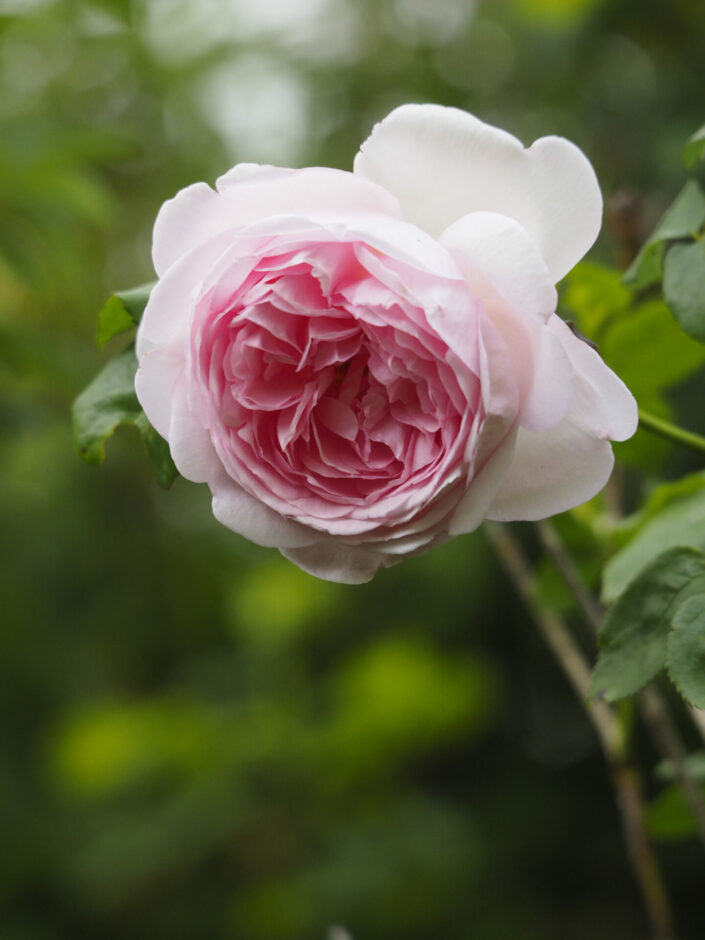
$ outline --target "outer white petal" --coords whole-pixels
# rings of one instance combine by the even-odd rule
[[[556,308],[557,294],[548,271],[535,245],[519,223],[497,213],[479,212],[462,217],[443,233],[440,242],[451,251],[469,283],[487,311],[514,360],[513,370],[520,388],[522,425],[531,430],[542,430],[553,426],[565,416],[571,405],[574,392],[573,367],[560,341],[546,326]]]
[[[611,445],[608,440],[597,438],[578,424],[569,416],[554,428],[543,432],[536,432],[520,429],[517,439],[513,462],[487,515],[491,519],[501,521],[541,519],[567,510],[588,500],[602,489],[609,478],[614,461]]]
[[[440,236],[439,240],[456,258],[476,294],[488,310],[497,305],[498,297],[526,316],[536,316],[545,320],[556,310],[557,293],[548,269],[535,243],[520,223],[505,215],[482,211],[465,215],[453,222]]]
[[[576,399],[573,407],[583,426],[591,429],[595,435],[617,441],[627,440],[635,433],[638,423],[637,405],[631,393],[617,375],[606,365],[597,352],[584,341],[575,336],[569,328],[557,315],[549,321],[549,328],[560,341],[573,367],[576,380]]]
[[[294,170],[246,164],[235,168],[218,180],[218,192],[203,183],[194,183],[163,204],[156,219],[153,236],[153,262],[157,273],[160,277],[183,256],[215,235],[275,215],[322,211],[345,212],[378,212],[401,218],[401,210],[395,197],[375,183],[345,171],[316,167]]]
[[[183,376],[184,368],[184,351],[182,347],[174,344],[154,349],[140,357],[138,369],[135,376],[135,389],[137,397],[149,421],[161,436],[168,439],[171,422],[172,405],[176,389]]]
[[[213,267],[232,242],[230,233],[225,232],[200,245],[193,251],[179,260],[157,283],[152,290],[138,329],[136,341],[136,351],[139,362],[148,351],[170,344],[181,345],[185,349],[187,331],[191,314],[203,278]]]
[[[213,496],[212,507],[215,518],[228,528],[255,543],[266,547],[291,548],[310,545],[322,538],[320,533],[286,518],[249,494],[222,471],[215,479],[208,480]]]
[[[458,505],[450,522],[449,533],[453,536],[474,531],[483,521],[511,464],[515,449],[516,431],[508,435],[472,481],[465,495]]]
[[[560,279],[588,250],[600,230],[602,207],[600,189],[590,162],[576,146],[561,137],[542,137],[526,150],[517,138],[457,109],[431,105],[405,105],[395,110],[375,127],[355,159],[355,172],[379,183],[399,198],[406,218],[437,237],[458,218],[475,211],[496,212],[518,220],[536,244],[555,282]]]
[[[370,581],[381,567],[387,567],[397,562],[399,558],[391,558],[362,546],[348,544],[331,538],[327,538],[307,547],[290,549],[280,548],[282,555],[307,572],[321,579],[348,584],[358,584]]]
[[[216,478],[222,470],[222,466],[214,448],[208,431],[193,414],[188,402],[186,378],[182,377],[176,386],[172,403],[171,416],[168,438],[171,455],[180,474],[193,482],[203,483]]]
[[[554,315],[547,327],[563,346],[574,370],[575,392],[570,412],[556,427],[540,432],[520,429],[512,465],[487,516],[499,520],[536,520],[564,511],[585,501],[599,492],[608,480],[614,461],[610,440],[623,440],[634,434],[638,421],[636,404],[630,392],[587,343],[575,337],[563,321]]]

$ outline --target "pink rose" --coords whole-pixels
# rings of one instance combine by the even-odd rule
[[[519,140],[461,111],[430,105],[406,105],[378,124],[356,157],[353,173],[321,168],[292,170],[242,163],[219,179],[215,191],[202,182],[190,186],[162,206],[154,230],[153,260],[159,277],[138,330],[136,393],[150,421],[167,440],[182,476],[211,486],[215,518],[260,545],[273,546],[307,571],[330,580],[361,583],[383,568],[477,527],[483,519],[540,519],[586,501],[603,487],[614,464],[610,441],[631,437],[637,420],[634,398],[594,351],[557,318],[555,284],[588,249],[599,231],[602,201],[594,172],[581,151],[564,139],[547,136],[525,150]]]

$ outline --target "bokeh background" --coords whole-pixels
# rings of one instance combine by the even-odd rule
[[[595,257],[618,265],[680,188],[682,142],[705,121],[705,6],[701,0],[123,0],[0,0],[0,940],[323,940],[338,923],[359,940],[634,940],[646,932],[624,853],[607,777],[591,729],[478,533],[380,575],[369,586],[345,587],[314,581],[271,552],[251,546],[212,521],[206,489],[180,480],[167,493],[158,489],[136,431],[118,431],[101,470],[84,465],[74,453],[70,431],[70,402],[115,349],[99,353],[94,343],[96,312],[111,291],[149,281],[151,224],[162,201],[193,180],[211,180],[237,161],[347,167],[375,120],[403,101],[433,101],[465,108],[525,139],[556,132],[577,141],[594,161],[611,210]],[[705,936],[702,860],[687,841],[660,846],[686,940]],[[544,590],[560,603],[560,590],[547,569]],[[659,449],[667,473],[683,469]]]

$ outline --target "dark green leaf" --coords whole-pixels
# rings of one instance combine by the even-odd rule
[[[97,343],[101,348],[112,338],[135,327],[140,321],[154,284],[150,283],[138,287],[118,292],[111,296],[100,311],[98,316]]]
[[[676,594],[693,579],[705,573],[705,555],[693,549],[679,547],[663,552],[632,582],[608,613],[599,636],[600,649],[592,679],[590,693],[592,697],[615,701],[637,692],[652,680],[665,663],[667,638],[670,627],[670,608]]]
[[[683,160],[687,168],[692,169],[705,157],[705,124],[687,141],[683,151]]]
[[[146,444],[149,455],[156,468],[158,481],[163,486],[169,486],[178,474],[171,458],[167,444],[149,424],[138,402],[134,388],[134,381],[137,364],[133,345],[110,361],[76,400],[73,409],[73,431],[75,444],[80,455],[90,464],[101,464],[105,458],[105,443],[119,425],[133,425],[139,430]]]
[[[690,496],[676,501],[650,520],[627,545],[608,562],[603,572],[602,599],[608,603],[616,599],[639,572],[662,552],[673,547],[687,545],[705,551],[705,492],[700,488]]]
[[[172,459],[167,441],[158,434],[148,421],[143,413],[137,423],[146,445],[148,453],[156,472],[157,480],[160,486],[166,488],[170,487],[178,475],[178,471]]]
[[[142,412],[133,387],[137,365],[134,348],[130,347],[110,361],[75,401],[73,411],[73,425],[74,439],[80,455],[90,464],[99,464],[105,459],[105,442],[119,424],[137,424]]]
[[[664,248],[666,242],[687,237],[692,237],[697,234],[705,223],[705,194],[698,183],[689,179],[679,194],[664,215],[654,231],[623,277],[623,282],[637,290],[658,282],[661,278]]]
[[[677,244],[672,246],[666,255],[663,283],[664,298],[682,328],[688,335],[701,342],[705,342],[705,244],[702,240],[686,244]]]
[[[668,638],[666,664],[669,677],[678,691],[687,702],[697,708],[705,708],[705,580],[700,579],[702,593],[693,594],[683,602],[676,598],[675,609],[672,615],[672,629]]]
[[[699,232],[705,222],[705,194],[697,181],[693,180],[688,180],[679,194],[664,215],[654,231],[649,241],[660,240],[672,240],[692,236]]]

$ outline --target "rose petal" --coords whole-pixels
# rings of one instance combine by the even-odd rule
[[[406,218],[437,237],[459,217],[478,211],[497,212],[517,220],[536,243],[554,280],[558,280],[580,259],[596,239],[601,223],[602,199],[594,171],[584,154],[571,142],[559,137],[542,137],[526,150],[518,139],[458,109],[427,105],[403,105],[377,124],[355,159],[354,172],[377,182],[399,198]]]
[[[187,383],[182,375],[174,390],[168,439],[172,457],[180,474],[193,482],[204,483],[216,478],[222,470],[222,466],[213,446],[209,433],[193,414],[187,399]]]
[[[259,500],[252,496],[221,471],[217,478],[208,482],[213,495],[212,507],[215,518],[225,526],[255,543],[266,547],[289,548],[309,545],[320,539],[320,533],[289,519],[268,507]]]
[[[604,487],[610,475],[614,461],[611,445],[607,439],[599,439],[568,416],[554,428],[538,433],[520,429],[517,439],[513,462],[487,514],[488,518],[500,521],[523,520],[537,520],[565,511],[590,499]]]
[[[491,212],[474,212],[456,220],[440,236],[439,241],[453,253],[475,294],[490,312],[502,299],[514,309],[526,316],[536,316],[546,320],[556,309],[557,293],[547,267],[536,245],[522,226],[514,219]]]
[[[305,571],[321,579],[348,584],[358,584],[370,581],[381,567],[386,567],[394,563],[393,559],[362,546],[352,545],[330,538],[325,538],[313,545],[302,548],[282,548],[280,553]]]
[[[576,377],[576,399],[574,410],[583,427],[590,428],[596,436],[608,438],[614,441],[624,441],[635,433],[638,423],[637,405],[631,393],[620,379],[604,362],[596,350],[590,347],[588,343],[574,335],[570,329],[557,315],[549,321],[549,328],[559,339],[574,369]]]
[[[141,356],[135,378],[135,389],[137,397],[149,421],[161,436],[168,440],[172,410],[172,404],[176,389],[183,374],[185,365],[183,350],[179,345],[171,345],[153,349]]]
[[[188,187],[163,204],[156,219],[153,236],[153,261],[156,272],[160,277],[180,258],[215,235],[274,216],[322,211],[344,215],[349,212],[371,212],[400,217],[401,212],[396,198],[375,183],[345,171],[315,167],[294,171],[262,166],[258,171],[247,165],[247,172],[236,173],[237,167],[217,182],[221,191],[217,192],[202,182]]]

